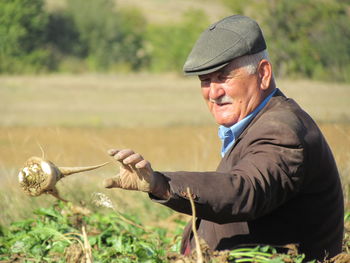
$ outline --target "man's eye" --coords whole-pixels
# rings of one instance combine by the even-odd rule
[[[201,83],[201,85],[205,85],[206,86],[210,85],[210,81],[211,83],[210,79],[200,79]]]
[[[225,74],[226,75],[219,75],[218,78],[219,81],[225,81],[230,78],[229,77],[229,76]]]

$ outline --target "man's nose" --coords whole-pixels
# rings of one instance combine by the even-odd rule
[[[210,87],[209,97],[212,99],[217,99],[224,95],[225,94],[225,90],[223,89],[222,84],[215,82],[211,82]]]

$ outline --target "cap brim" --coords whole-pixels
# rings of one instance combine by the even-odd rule
[[[216,71],[224,67],[230,63],[230,61],[225,63],[224,63],[213,67],[196,71],[197,70],[189,71],[184,71],[184,75],[187,76],[192,76],[208,74]]]

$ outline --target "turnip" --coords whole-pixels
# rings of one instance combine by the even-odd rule
[[[24,192],[31,196],[38,196],[44,193],[53,195],[55,197],[61,200],[65,200],[60,197],[56,187],[56,183],[62,178],[72,174],[91,170],[96,169],[105,165],[109,162],[93,166],[81,167],[58,167],[51,162],[42,158],[34,156],[28,159],[25,163],[24,168],[21,169],[18,175],[20,185]]]

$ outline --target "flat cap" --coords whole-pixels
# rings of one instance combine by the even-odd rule
[[[234,15],[225,18],[209,26],[200,36],[189,55],[184,65],[183,69],[185,75],[199,75],[211,73],[225,66],[234,59],[244,55],[254,54],[266,49],[266,43],[259,25],[255,21],[248,17],[239,15]]]

